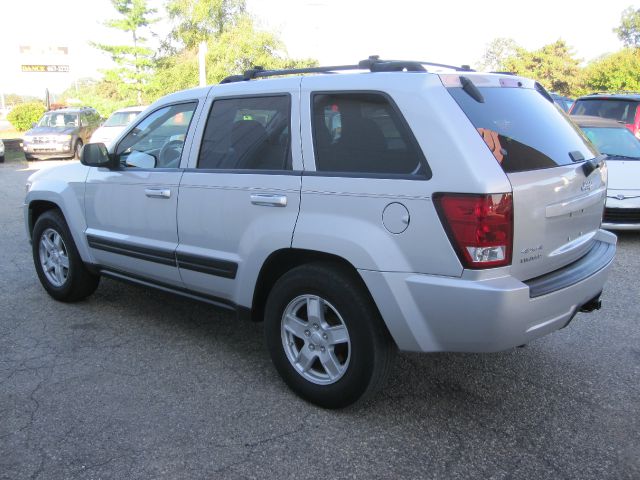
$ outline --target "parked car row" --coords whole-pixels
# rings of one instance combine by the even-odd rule
[[[119,110],[113,113],[106,122],[102,123],[102,119],[96,110],[90,107],[81,107],[77,108],[62,108],[46,112],[36,124],[23,135],[23,150],[26,159],[74,158],[79,160],[81,150],[85,144],[98,141],[108,144],[115,138],[126,125],[132,121],[146,107],[132,107]]]

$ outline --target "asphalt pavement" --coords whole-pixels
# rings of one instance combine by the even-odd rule
[[[262,325],[241,321],[211,307],[159,292],[104,279],[94,296],[77,304],[62,304],[49,298],[37,280],[23,223],[22,210],[24,184],[30,172],[25,162],[0,164],[0,424],[0,479],[77,479],[358,478],[615,479],[640,479],[640,233],[621,234],[614,269],[603,295],[602,311],[578,315],[569,327],[521,348],[495,354],[399,354],[389,382],[369,403],[340,411],[326,411],[303,402],[288,390],[272,367],[263,340]]]

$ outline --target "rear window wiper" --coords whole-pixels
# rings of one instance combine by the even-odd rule
[[[587,178],[591,173],[597,169],[602,167],[607,156],[604,154],[599,156],[592,159],[587,160],[582,166],[583,172]]]

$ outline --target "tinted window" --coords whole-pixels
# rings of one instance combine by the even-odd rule
[[[128,111],[124,112],[116,112],[112,114],[109,118],[104,124],[105,127],[112,127],[125,126],[132,122],[137,116],[141,112],[137,111]]]
[[[197,168],[210,169],[235,169],[282,170],[291,168],[290,133],[290,100],[288,95],[277,96],[224,99],[214,101],[204,133]]]
[[[155,111],[143,119],[119,144],[116,153],[120,155],[120,160],[129,166],[146,165],[150,163],[158,168],[178,168],[185,138],[197,103],[193,102],[168,106]]]
[[[576,126],[572,124],[556,106],[547,100],[536,90],[523,88],[485,87],[478,88],[484,97],[484,103],[478,102],[459,87],[452,87],[447,89],[465,113],[506,173],[548,168],[572,163],[571,153],[576,158],[591,159],[597,154]]]
[[[597,147],[599,151],[608,155],[614,159],[621,156],[627,159],[631,159],[640,160],[640,143],[626,127],[618,128],[612,127],[601,128],[603,127],[583,127],[583,130],[590,141]]]
[[[397,174],[406,175],[413,174],[430,175],[421,151],[401,116],[385,95],[374,93],[333,93],[331,94],[314,94],[313,99],[313,131],[317,171],[362,173],[369,174]]]
[[[51,112],[44,115],[39,122],[37,126],[52,127],[71,127],[79,125],[78,114],[71,113],[55,112]]]
[[[636,110],[638,102],[634,101],[611,99],[592,99],[586,100],[577,100],[571,115],[586,115],[612,119],[627,124],[633,124],[635,120]]]

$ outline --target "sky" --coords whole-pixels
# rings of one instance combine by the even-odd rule
[[[316,59],[324,65],[352,64],[375,53],[383,58],[409,59],[459,65],[478,63],[490,40],[499,37],[510,37],[526,49],[535,49],[561,38],[571,46],[578,57],[586,62],[623,47],[612,29],[619,24],[621,13],[628,6],[640,7],[629,0],[610,0],[606,2],[542,0],[532,3],[503,0],[465,0],[432,2],[413,0],[247,0],[247,6],[260,26],[276,32],[283,41],[290,56]],[[42,96],[47,87],[53,92],[60,92],[79,78],[100,76],[99,70],[112,66],[108,57],[94,48],[88,42],[119,43],[127,39],[117,32],[104,26],[103,21],[116,16],[109,0],[2,0],[0,16],[0,92]],[[21,64],[48,63],[70,65],[69,73],[38,73],[21,71]],[[45,49],[49,46],[68,46],[68,55],[21,54],[19,46],[32,45],[32,52]],[[166,22],[156,25],[160,38],[168,33]],[[163,11],[163,0],[150,0],[149,4]]]

